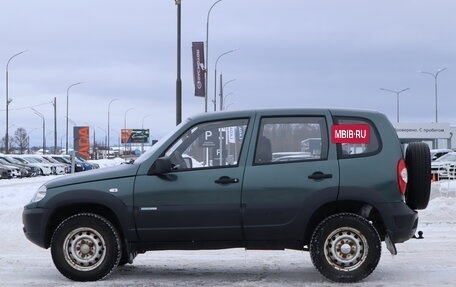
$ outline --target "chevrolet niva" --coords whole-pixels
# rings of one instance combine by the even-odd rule
[[[430,151],[425,143],[410,143],[404,153],[394,128],[384,115],[373,111],[334,109],[271,109],[203,114],[189,119],[177,127],[176,131],[163,139],[131,164],[91,171],[83,174],[68,175],[49,181],[39,188],[31,202],[23,208],[24,233],[29,240],[43,248],[50,248],[54,264],[64,276],[77,281],[92,281],[104,278],[117,266],[132,263],[137,254],[155,250],[196,250],[234,248],[273,250],[293,249],[309,251],[313,264],[322,275],[336,282],[356,282],[370,275],[379,263],[382,241],[393,255],[397,253],[395,245],[412,238],[418,226],[418,210],[427,208],[430,190]]]

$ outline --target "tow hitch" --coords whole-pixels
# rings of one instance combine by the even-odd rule
[[[423,234],[423,232],[422,231],[418,231],[418,237],[415,235],[414,234],[412,238],[417,239],[424,239]]]

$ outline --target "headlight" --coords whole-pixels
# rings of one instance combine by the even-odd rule
[[[47,187],[44,185],[42,185],[36,192],[34,196],[31,201],[33,204],[33,202],[37,202],[44,198],[47,192]]]

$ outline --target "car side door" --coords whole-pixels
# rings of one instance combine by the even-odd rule
[[[198,123],[187,130],[161,154],[161,158],[157,159],[155,165],[159,162],[168,162],[173,168],[164,173],[139,175],[136,180],[134,194],[135,216],[137,227],[137,231],[141,241],[160,242],[233,241],[242,241],[241,217],[240,212],[241,190],[246,154],[243,150],[245,139],[245,132],[248,128],[249,118],[241,118]]]
[[[254,247],[267,241],[296,241],[303,239],[305,225],[313,209],[325,202],[336,200],[338,191],[339,173],[336,152],[335,148],[330,146],[328,125],[330,120],[329,112],[323,110],[310,115],[259,115],[258,124],[255,129],[245,171],[242,199],[244,232],[247,246]]]

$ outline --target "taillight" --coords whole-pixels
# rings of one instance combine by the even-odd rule
[[[408,177],[406,164],[404,159],[402,159],[398,162],[397,171],[397,176],[399,188],[399,190],[401,194],[405,194],[407,182],[407,179]]]

